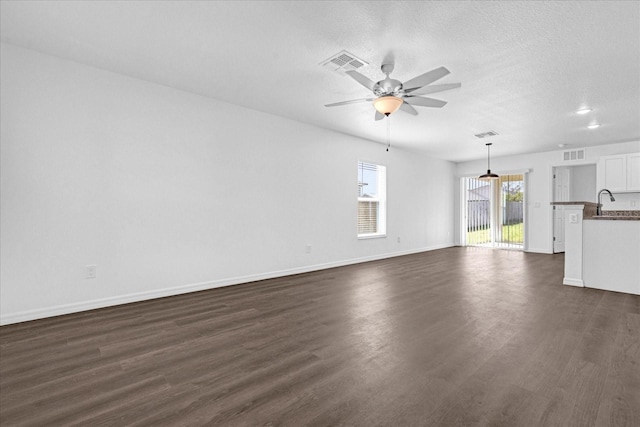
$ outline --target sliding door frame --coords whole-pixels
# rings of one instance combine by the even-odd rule
[[[460,232],[459,239],[461,246],[470,246],[467,240],[467,228],[468,224],[467,211],[467,178],[477,178],[479,175],[462,175],[458,177],[460,181],[459,186],[460,190],[459,205],[460,203],[459,218],[459,228]],[[529,177],[530,169],[519,169],[521,170],[502,171],[496,172],[500,175],[523,175],[523,242],[521,250],[526,252],[528,251],[529,231],[528,211]],[[492,246],[495,241],[495,224],[496,218],[491,218],[491,236]],[[492,213],[498,207],[494,207],[495,203],[490,202],[490,208]],[[495,185],[492,185],[492,191],[500,191],[495,189]],[[491,216],[494,217],[493,213]]]

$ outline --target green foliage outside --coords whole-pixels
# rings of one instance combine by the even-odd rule
[[[520,191],[519,192],[513,193],[509,193],[505,194],[505,201],[508,202],[523,202],[524,198],[524,193]]]
[[[523,223],[519,223],[515,224],[502,226],[502,237],[501,242],[506,243],[523,244],[524,238],[524,230]],[[490,241],[490,229],[486,228],[470,232],[467,232],[467,244],[471,245],[489,243]]]

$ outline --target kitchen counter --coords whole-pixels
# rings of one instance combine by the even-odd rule
[[[584,219],[595,220],[627,220],[636,221],[640,220],[640,210],[622,210],[606,211],[602,210],[602,215],[598,216],[585,217]]]
[[[632,217],[627,216],[611,217],[603,217],[592,218],[599,221],[583,221],[583,281],[585,287],[594,288],[640,295],[640,233],[640,221]]]
[[[640,221],[640,216],[616,216],[602,215],[600,216],[595,216],[584,218],[586,220],[619,220],[636,221]]]
[[[602,206],[597,203],[585,201],[566,201],[564,202],[551,202],[550,204],[553,206],[562,206],[561,210],[562,209],[569,209],[578,208],[583,211],[583,215],[585,218],[588,217],[595,216],[597,211],[598,206]]]
[[[597,216],[593,216],[587,217],[586,215],[584,219],[599,219],[612,220],[635,221],[640,221],[640,211],[602,211],[602,215]]]
[[[565,205],[570,205],[568,206],[575,205],[582,205],[586,206],[597,207],[598,203],[591,202],[585,201],[565,201],[561,202],[552,202],[549,204],[554,205],[560,205],[558,206]]]
[[[601,216],[595,216],[597,204],[589,202],[561,202],[564,213],[565,266],[563,284],[573,286],[594,288],[640,295],[640,216],[640,211],[603,211]]]

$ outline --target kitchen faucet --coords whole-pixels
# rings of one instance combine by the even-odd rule
[[[607,192],[609,195],[611,203],[615,201],[615,199],[611,192],[607,189],[603,189],[599,191],[598,196],[598,203],[596,215],[598,216],[602,215],[601,202],[601,196],[603,192]]]

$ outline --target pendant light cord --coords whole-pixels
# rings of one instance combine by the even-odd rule
[[[490,170],[490,145],[492,145],[488,143],[487,145],[488,149],[488,170]]]

